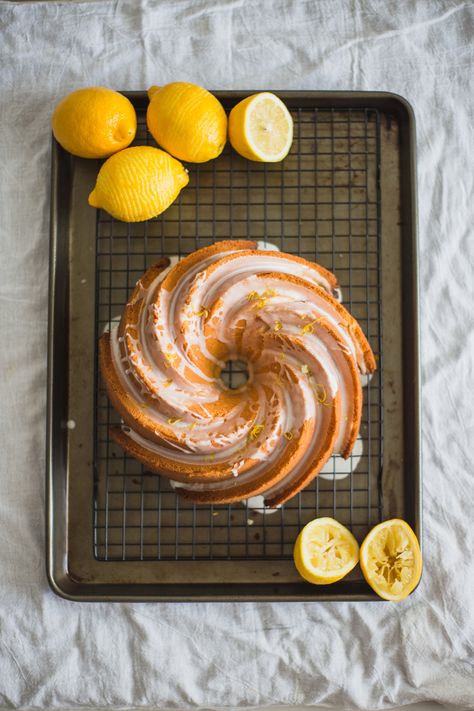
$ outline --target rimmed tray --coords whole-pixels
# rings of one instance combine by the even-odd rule
[[[296,134],[291,152],[283,164],[261,165],[245,161],[227,147],[222,156],[208,164],[190,165],[190,183],[173,206],[156,220],[129,226],[87,206],[87,195],[94,185],[99,163],[71,157],[53,141],[48,382],[47,487],[47,570],[51,587],[60,595],[71,600],[377,600],[357,568],[349,577],[332,586],[312,586],[299,579],[292,562],[292,546],[299,529],[316,515],[331,515],[350,527],[359,540],[378,521],[395,516],[407,519],[421,539],[421,504],[417,265],[414,118],[410,107],[400,96],[384,93],[321,92],[278,92],[293,113]],[[108,426],[117,419],[105,396],[97,368],[97,340],[105,325],[119,315],[129,292],[146,267],[163,254],[181,256],[201,246],[229,237],[250,237],[317,261],[335,272],[341,284],[344,302],[362,325],[378,357],[378,371],[364,389],[364,407],[359,456],[353,456],[345,467],[335,458],[311,486],[275,513],[265,513],[255,503],[229,506],[194,506],[179,500],[165,480],[146,472],[109,440]],[[139,126],[136,143],[153,143],[145,128],[146,94],[128,93],[137,110]],[[250,92],[215,92],[227,110]],[[234,372],[226,374],[230,384],[239,376]]]

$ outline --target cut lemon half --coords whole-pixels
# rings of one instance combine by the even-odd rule
[[[250,160],[264,162],[277,162],[283,160],[290,150],[293,139],[293,120],[285,104],[275,95],[269,92],[263,92],[248,97],[237,104],[232,110],[229,116],[229,139],[234,149],[241,155]]]
[[[299,534],[294,547],[294,561],[297,569],[301,576],[310,583],[319,584],[326,584],[333,583],[341,579],[351,571],[359,561],[359,547],[357,541],[349,530],[333,518],[326,517],[315,519],[307,524]]]
[[[384,599],[391,601],[400,601],[406,598],[414,589],[420,580],[422,569],[422,557],[420,547],[415,533],[407,523],[400,519],[390,519],[376,526],[367,535],[360,548],[360,565],[365,579],[377,594]]]

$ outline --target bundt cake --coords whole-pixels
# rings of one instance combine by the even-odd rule
[[[359,373],[370,373],[376,368],[374,355],[357,322],[340,303],[337,281],[333,273],[304,259],[276,251],[262,251],[254,241],[223,241],[196,251],[171,267],[168,259],[159,260],[139,280],[125,308],[120,323],[102,335],[99,346],[100,366],[110,399],[124,423],[111,429],[114,440],[149,469],[173,480],[176,492],[197,503],[231,503],[262,493],[268,507],[283,503],[307,485],[317,475],[333,452],[348,458],[359,432],[362,406],[362,392]],[[248,383],[235,390],[226,387],[220,376],[226,362],[235,358],[248,364]]]

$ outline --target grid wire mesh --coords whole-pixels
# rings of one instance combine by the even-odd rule
[[[129,224],[116,221],[103,211],[98,212],[96,250],[96,342],[106,326],[120,316],[131,290],[144,271],[161,255],[182,256],[221,239],[248,238],[271,243],[286,252],[300,255],[335,272],[342,289],[343,303],[360,323],[377,357],[378,369],[365,388],[358,457],[353,453],[345,465],[340,457],[333,457],[323,472],[307,488],[276,511],[266,512],[257,501],[230,505],[194,505],[176,496],[167,479],[150,473],[109,439],[109,426],[120,421],[109,402],[96,364],[95,370],[94,553],[98,560],[185,560],[290,558],[297,533],[304,524],[318,516],[332,516],[350,528],[359,540],[382,517],[381,467],[382,459],[381,317],[380,302],[380,191],[378,170],[380,155],[380,116],[374,109],[293,109],[294,141],[290,155],[280,164],[254,164],[238,156],[229,146],[215,162],[189,165],[190,181],[176,202],[158,218],[144,223]],[[144,113],[139,111],[136,144],[155,145],[147,132]],[[242,368],[235,364],[222,375],[231,387],[239,383]]]

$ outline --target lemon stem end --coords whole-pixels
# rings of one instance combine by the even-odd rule
[[[150,87],[147,92],[149,100],[151,100],[155,93],[160,90],[161,87],[153,85],[153,86]]]
[[[99,207],[98,201],[97,198],[96,190],[94,187],[94,189],[90,194],[88,198],[88,202],[90,206],[97,208]]]

